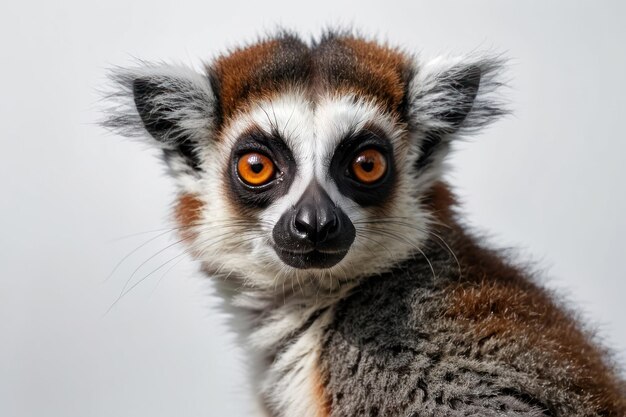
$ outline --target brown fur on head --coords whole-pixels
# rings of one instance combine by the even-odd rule
[[[265,40],[251,46],[240,48],[218,58],[208,69],[218,89],[218,95],[223,118],[228,120],[251,104],[291,88],[302,88],[311,96],[311,101],[315,102],[315,95],[334,94],[354,94],[376,100],[385,109],[393,112],[400,111],[406,96],[406,88],[413,69],[412,57],[395,48],[352,36],[329,33],[310,47],[294,35],[286,34]]]

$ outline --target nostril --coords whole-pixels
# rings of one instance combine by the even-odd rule
[[[307,234],[309,229],[308,225],[305,224],[302,220],[297,217],[296,217],[294,221],[294,226],[297,232],[301,234]]]
[[[339,220],[335,213],[332,219],[331,223],[329,225],[328,229],[329,233],[331,233],[339,229]]]
[[[312,241],[315,239],[317,226],[316,212],[307,207],[304,207],[296,212],[294,218],[293,222],[293,226],[297,234],[298,234],[302,237]]]
[[[335,213],[328,219],[328,221],[322,224],[318,232],[318,240],[320,243],[325,241],[331,238],[335,235],[339,228],[339,220]]]

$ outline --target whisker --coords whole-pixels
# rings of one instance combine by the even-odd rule
[[[123,257],[115,266],[103,282],[105,282],[109,280],[126,260],[135,253],[153,241],[164,235],[168,234],[171,230],[168,230],[153,237],[148,240],[134,249]]]
[[[181,258],[167,269],[160,277],[152,291],[153,294],[157,289],[159,286],[161,282],[165,277],[167,275],[178,265],[186,258]]]
[[[389,224],[393,224],[409,228],[431,235],[440,241],[440,242],[451,256],[453,257],[458,268],[460,275],[462,268],[459,260],[455,253],[450,246],[445,240],[444,238],[432,230],[428,230],[419,227],[411,223],[398,221],[394,220],[389,220],[389,218],[382,218],[384,219],[359,221],[355,222],[355,224],[362,224],[375,225],[379,223]]]
[[[106,314],[126,295],[150,276],[168,264],[181,257],[195,250],[193,246],[184,250],[180,253],[157,267],[144,276],[139,280],[126,289],[131,279],[142,266],[159,254],[177,244],[185,240],[186,239],[182,239],[172,244],[153,255],[141,264],[133,273],[127,282],[116,300],[114,301],[105,314]],[[217,239],[232,233],[233,232],[229,232],[224,234],[212,238]],[[218,241],[212,242],[209,246],[220,243],[219,239]],[[203,243],[203,246],[207,242],[211,240],[211,238]]]
[[[134,237],[152,233],[163,232],[171,232],[188,228],[198,227],[206,225],[216,225],[222,222],[225,224],[238,224],[242,226],[251,225],[255,226],[262,225],[272,227],[273,225],[271,222],[259,219],[254,220],[242,219],[221,219],[217,220],[213,220],[187,224],[164,228],[154,229],[146,231],[138,232],[118,237],[109,241],[112,243]]]
[[[408,244],[414,247],[424,258],[427,262],[430,268],[433,275],[433,280],[436,280],[436,274],[432,263],[426,254],[413,242],[412,242],[403,236],[390,232],[388,230],[377,228],[371,228],[369,229],[395,239],[399,241],[403,241]]]
[[[372,241],[380,246],[385,250],[387,251],[390,257],[393,257],[393,255],[389,249],[381,243],[376,240],[370,236],[367,236],[367,234],[360,234],[359,236],[365,239]],[[357,230],[358,231],[359,231],[358,227]]]
[[[128,279],[122,290],[122,292],[124,291],[130,281],[134,276],[139,269],[149,261],[171,247],[186,240],[190,240],[194,238],[193,236],[187,236],[160,250],[147,259],[138,266]],[[162,236],[169,232],[164,232],[148,240],[125,256],[121,259],[113,270],[107,278],[107,280],[116,272],[123,262],[139,250],[144,247],[149,243]],[[228,228],[237,227],[237,225],[224,225],[219,228]]]
[[[220,224],[220,221],[212,222],[200,222],[182,226],[159,229],[151,231],[135,233],[137,234],[126,236],[128,237],[151,233],[162,232],[144,242],[132,250],[120,259],[108,275],[102,282],[107,282],[112,277],[126,260],[150,243],[167,234],[176,231],[196,227],[203,227],[202,231],[208,230],[205,226],[210,226],[219,225],[220,228],[226,228],[250,226],[259,226],[258,222],[255,221],[235,219],[237,220],[227,220]],[[261,222],[261,224],[268,223],[270,222]]]

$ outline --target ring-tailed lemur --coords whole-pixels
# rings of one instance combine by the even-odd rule
[[[441,179],[442,162],[454,137],[476,131],[506,112],[498,98],[500,58],[479,54],[424,62],[399,49],[345,33],[331,32],[308,44],[293,34],[282,33],[223,55],[199,73],[185,67],[160,64],[113,70],[115,104],[104,124],[125,135],[147,135],[162,151],[180,190],[175,214],[183,240],[222,294],[246,348],[255,360],[252,380],[266,415],[296,417],[383,416],[626,416],[625,388],[609,356],[552,293],[533,283],[532,274],[511,264],[501,253],[485,247],[459,224],[453,197]]]

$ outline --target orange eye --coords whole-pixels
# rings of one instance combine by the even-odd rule
[[[381,152],[375,149],[367,149],[360,152],[352,161],[351,168],[355,178],[359,181],[366,184],[371,184],[377,181],[383,177],[387,170],[387,160]]]
[[[237,165],[238,173],[241,179],[246,183],[253,186],[258,186],[263,185],[268,182],[274,177],[275,169],[273,162],[266,156],[262,154],[254,152],[243,154],[240,158]]]

